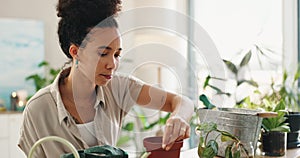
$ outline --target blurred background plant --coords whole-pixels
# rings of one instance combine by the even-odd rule
[[[249,49],[247,53],[243,56],[239,64],[235,64],[231,61],[227,60],[223,60],[230,73],[234,75],[233,80],[236,83],[230,88],[235,90],[233,92],[229,92],[221,89],[212,84],[211,85],[211,80],[217,80],[227,82],[229,79],[218,78],[218,77],[207,76],[202,89],[212,88],[216,93],[216,95],[221,95],[234,98],[234,107],[240,108],[257,109],[261,109],[267,111],[272,111],[278,103],[282,100],[285,102],[288,111],[300,111],[299,100],[300,95],[298,85],[298,80],[300,76],[300,65],[299,63],[296,72],[290,74],[284,69],[282,73],[276,72],[275,78],[271,76],[271,83],[262,85],[262,84],[255,80],[251,74],[249,63],[254,54],[260,59],[264,57],[270,60],[273,59],[269,56],[274,52],[267,48],[257,46],[259,45],[255,45]],[[248,78],[242,77],[246,70],[250,74]],[[261,64],[261,60],[258,60],[260,64],[260,69],[264,69],[263,65]],[[278,78],[278,74],[282,74],[282,76]],[[243,87],[247,83],[247,88]],[[245,95],[246,91],[249,95]],[[242,94],[243,92],[243,96],[237,96]],[[241,92],[238,91],[242,88]]]
[[[47,86],[48,85],[52,83],[57,75],[60,71],[60,69],[55,69],[51,67],[47,61],[43,61],[36,65],[40,68],[44,68],[44,73],[35,73],[30,75],[25,78],[26,81],[33,81],[35,88],[36,93],[39,89],[40,89]],[[27,100],[32,97],[33,94],[31,94],[27,99]]]
[[[138,106],[134,106],[129,113],[126,119],[123,120],[122,132],[117,142],[117,146],[123,148],[134,151],[137,156],[139,157],[144,154],[143,139],[145,137],[150,135],[161,136],[163,135],[163,128],[166,123],[167,119],[169,118],[171,113],[163,112],[152,111],[151,109],[145,109]],[[151,114],[151,117],[149,117],[149,114]]]

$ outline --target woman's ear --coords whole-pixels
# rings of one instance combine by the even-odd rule
[[[75,58],[78,56],[78,46],[74,45],[76,44],[71,44],[69,48],[69,52],[72,57]]]

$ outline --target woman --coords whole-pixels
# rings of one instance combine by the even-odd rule
[[[24,120],[21,129],[21,135],[19,143],[19,147],[27,154],[34,143],[43,137],[53,135],[61,137],[69,141],[74,145],[76,149],[84,149],[92,146],[108,144],[114,146],[116,143],[121,127],[122,120],[128,112],[132,106],[136,104],[145,107],[171,112],[171,116],[167,121],[163,138],[163,148],[168,151],[176,140],[188,138],[190,132],[189,121],[193,112],[193,104],[189,99],[152,87],[133,77],[115,73],[119,63],[119,59],[122,50],[120,34],[118,31],[118,26],[114,17],[120,9],[121,0],[59,0],[57,7],[59,20],[58,31],[60,45],[64,53],[72,62],[72,66],[61,71],[53,83],[37,92],[28,102],[24,114]],[[39,147],[35,152],[35,157],[59,157],[60,154],[71,152],[66,146],[57,142],[46,142]]]

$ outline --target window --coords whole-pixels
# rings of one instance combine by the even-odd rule
[[[239,78],[253,79],[261,85],[269,84],[273,80],[280,82],[282,71],[286,69],[292,72],[296,65],[295,58],[297,55],[295,40],[295,9],[295,1],[271,0],[259,1],[261,0],[226,0],[222,1],[218,0],[195,0],[192,6],[194,20],[201,25],[208,33],[214,42],[222,59],[231,61],[238,66],[244,56],[251,50],[252,54],[251,59],[246,69],[236,77],[229,70],[226,77],[227,81],[224,86],[225,91],[236,94],[234,98],[223,100],[227,102],[220,103],[226,106],[232,106],[237,101],[248,95],[247,92],[251,93],[250,86],[243,86],[239,88],[235,87],[233,81]],[[200,72],[204,74],[198,74],[203,78],[205,73]],[[238,90],[242,91],[244,93],[238,93]]]

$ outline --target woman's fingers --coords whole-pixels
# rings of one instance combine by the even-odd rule
[[[162,148],[165,149],[167,144],[169,144],[171,134],[173,130],[173,127],[174,125],[170,123],[166,123],[165,130],[164,135],[163,133]]]
[[[189,124],[186,123],[186,121],[179,117],[172,117],[168,119],[165,127],[165,131],[163,137],[163,143],[162,148],[166,150],[169,150],[173,145],[175,141],[184,139],[189,137],[190,135],[190,129]]]

